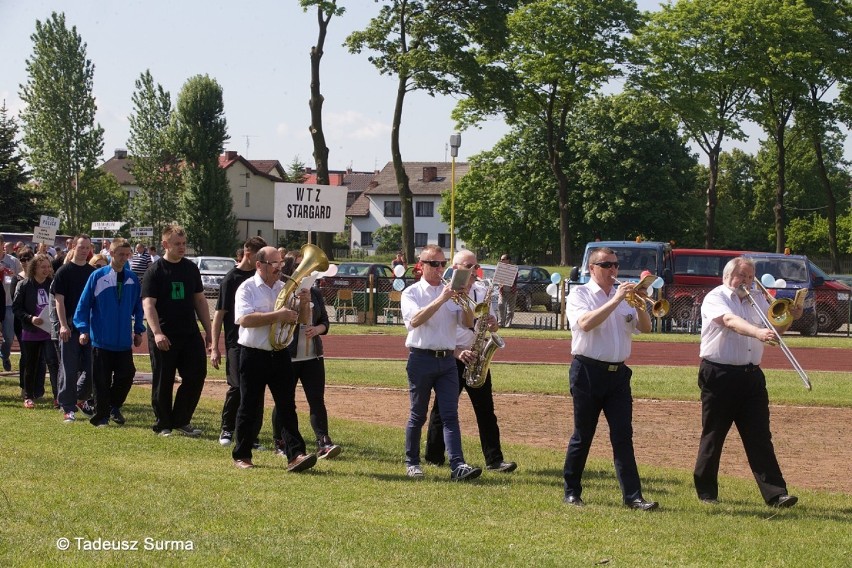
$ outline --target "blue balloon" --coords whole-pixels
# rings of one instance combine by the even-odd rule
[[[664,283],[664,281],[662,277],[658,277],[652,282],[651,287],[654,289],[658,289],[663,287]]]
[[[405,287],[405,283],[403,279],[395,279],[393,282],[392,286],[394,290],[398,291],[402,291]]]
[[[562,277],[561,274],[557,273],[553,273],[550,278],[550,279],[553,284],[557,284],[561,281]]]
[[[761,276],[760,280],[764,287],[768,288],[775,287],[776,283],[776,279],[772,275],[767,273]]]

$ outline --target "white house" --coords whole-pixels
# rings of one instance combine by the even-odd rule
[[[445,192],[449,195],[452,184],[452,167],[450,163],[406,162],[404,166],[409,179],[409,185],[413,195],[414,216],[415,248],[419,249],[428,244],[436,244],[448,250],[450,246],[450,226],[443,222],[438,211]],[[350,243],[353,250],[361,249],[370,254],[374,253],[373,233],[380,227],[392,224],[401,224],[401,204],[393,165],[390,161],[373,179],[369,186],[346,211],[352,221]],[[456,162],[455,167],[455,180],[456,184],[469,170],[469,164]],[[455,249],[464,249],[464,242],[456,239]]]

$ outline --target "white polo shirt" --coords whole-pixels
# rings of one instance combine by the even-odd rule
[[[408,334],[405,343],[406,347],[435,350],[453,350],[456,345],[456,329],[462,322],[462,314],[460,306],[451,300],[446,302],[423,324],[415,328],[411,326],[410,321],[418,311],[427,306],[441,295],[444,285],[431,286],[424,278],[402,291],[401,308],[403,318]]]
[[[572,289],[566,300],[566,310],[572,334],[571,350],[573,355],[580,355],[601,361],[616,363],[625,361],[631,353],[631,335],[640,333],[637,328],[638,320],[636,309],[622,301],[602,324],[589,331],[583,331],[577,323],[583,314],[599,309],[617,293],[613,286],[608,295],[593,279],[584,285]]]
[[[738,316],[759,327],[765,327],[758,313],[747,299],[740,299],[735,290],[723,284],[710,291],[705,297],[701,306],[702,326],[700,352],[700,357],[716,363],[734,365],[760,364],[765,344],[758,339],[742,335],[714,321],[728,313]],[[767,311],[769,306],[760,293],[752,294],[760,310]]]
[[[235,298],[234,313],[234,319],[237,324],[243,316],[254,313],[268,313],[274,311],[278,294],[285,285],[283,281],[276,280],[272,287],[268,286],[258,273],[246,280],[238,287]],[[273,350],[269,340],[270,325],[255,327],[249,327],[239,326],[238,343],[243,346],[269,351]]]

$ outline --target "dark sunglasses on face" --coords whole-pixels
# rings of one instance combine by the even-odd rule
[[[434,268],[440,267],[444,267],[448,264],[446,260],[441,261],[433,260],[421,260],[422,264],[428,265]]]
[[[459,266],[463,267],[467,269],[479,269],[480,265],[479,264],[467,263],[461,263]]]
[[[600,267],[604,269],[616,268],[616,270],[619,266],[619,262],[603,261],[602,262],[598,262],[592,263],[595,265]]]

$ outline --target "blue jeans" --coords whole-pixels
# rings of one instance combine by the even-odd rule
[[[423,426],[426,421],[431,392],[434,388],[443,426],[444,440],[451,468],[455,469],[464,462],[458,418],[459,381],[455,358],[451,355],[439,359],[427,354],[411,352],[409,356],[407,366],[410,402],[410,414],[405,433],[405,465],[420,465],[420,442]]]
[[[66,341],[59,340],[59,350],[60,362],[58,384],[58,401],[63,411],[68,412],[75,410],[77,401],[91,399],[92,371],[92,352],[91,343],[84,346],[79,343],[79,331],[72,330],[70,338]]]
[[[7,298],[7,303],[5,315],[2,326],[3,342],[2,348],[0,348],[0,354],[3,360],[9,359],[11,350],[12,344],[15,339],[14,330],[14,315],[12,309],[12,300]]]

